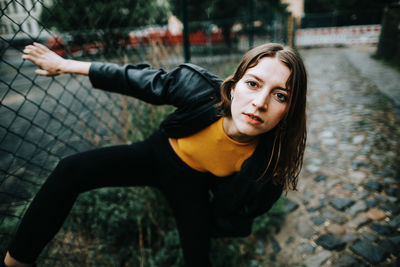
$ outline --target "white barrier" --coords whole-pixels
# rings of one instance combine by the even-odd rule
[[[379,25],[362,25],[360,26],[329,27],[321,28],[316,28],[298,29],[296,32],[296,46],[316,46],[327,45],[350,44],[374,44],[378,43],[381,26]]]

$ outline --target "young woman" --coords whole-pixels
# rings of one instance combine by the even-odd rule
[[[296,189],[298,175],[301,168],[306,138],[306,117],[305,113],[307,84],[306,70],[300,57],[293,49],[272,43],[256,47],[245,54],[233,75],[224,81],[198,66],[184,63],[170,72],[155,70],[144,64],[120,66],[108,63],[90,63],[63,59],[41,44],[35,43],[25,48],[22,58],[37,64],[41,69],[36,70],[37,74],[47,76],[68,73],[88,75],[93,87],[135,97],[153,104],[170,104],[178,108],[161,123],[160,129],[143,142],[97,149],[73,155],[62,159],[35,197],[21,222],[18,230],[5,258],[5,266],[28,266],[34,262],[42,250],[60,228],[79,194],[92,189],[107,186],[152,186],[163,192],[173,211],[177,224],[186,266],[210,266],[209,253],[210,237],[243,236],[250,234],[253,219],[269,210],[280,196],[283,190]]]

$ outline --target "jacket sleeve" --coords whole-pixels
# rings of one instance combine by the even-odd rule
[[[121,66],[111,63],[106,63],[92,62],[89,72],[89,78],[93,87],[107,91],[119,93],[125,95],[131,96],[155,105],[168,104],[179,107],[185,104],[189,101],[196,101],[190,97],[197,88],[190,88],[190,90],[186,90],[191,81],[196,81],[198,85],[200,79],[198,74],[188,68],[179,66],[170,72],[167,72],[162,69],[154,70],[147,64],[138,64],[136,65],[128,64]]]

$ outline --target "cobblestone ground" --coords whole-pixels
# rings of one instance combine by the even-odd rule
[[[273,235],[267,248],[267,254],[271,260],[283,265],[296,266],[399,266],[400,230],[400,181],[398,171],[399,166],[400,120],[396,114],[392,99],[383,95],[374,82],[361,74],[356,65],[348,58],[349,49],[341,48],[321,48],[301,51],[308,68],[310,83],[308,109],[308,140],[304,164],[299,183],[299,190],[288,194],[287,216],[284,224],[278,233]]]

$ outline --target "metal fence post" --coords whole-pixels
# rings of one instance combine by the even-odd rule
[[[181,4],[181,10],[183,21],[183,36],[184,54],[184,58],[185,62],[190,62],[190,57],[191,59],[190,52],[189,33],[187,15],[187,5],[186,0],[180,0]]]
[[[248,17],[249,29],[249,39],[248,37],[249,43],[249,49],[251,49],[253,47],[254,43],[254,27],[253,23],[254,11],[254,7],[253,0],[248,0],[248,9],[249,13]]]

